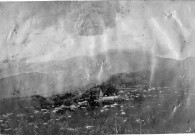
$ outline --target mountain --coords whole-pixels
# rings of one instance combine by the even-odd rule
[[[155,57],[147,53],[136,52],[111,50],[107,52],[102,53],[92,56],[87,56],[75,57],[67,60],[61,61],[53,61],[45,63],[39,63],[23,64],[23,66],[18,66],[17,74],[4,77],[0,79],[0,89],[1,91],[0,98],[4,98],[8,97],[17,96],[22,97],[37,94],[45,95],[49,95],[60,92],[71,91],[84,86],[96,83],[101,83],[108,80],[111,76],[120,73],[127,73],[144,71],[148,71],[148,82],[157,82],[164,83],[168,85],[178,85],[181,81],[180,77],[184,76],[188,83],[191,77],[192,81],[195,75],[193,70],[189,71],[189,67],[192,68],[195,62],[195,58],[190,58],[182,61],[167,58]],[[14,91],[20,91],[16,94],[14,94]]]
[[[32,72],[30,73],[23,73],[16,75],[11,76],[0,79],[0,87],[1,91],[0,98],[10,97],[23,97],[27,95],[35,94],[39,94],[40,91],[42,94],[46,94],[55,88],[55,80],[48,74],[40,73],[36,72]]]

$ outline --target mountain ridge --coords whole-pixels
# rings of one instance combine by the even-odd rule
[[[184,61],[177,60],[151,56],[152,55],[141,53],[136,53],[125,51],[112,51],[110,52],[97,54],[92,57],[86,56],[73,58],[63,61],[54,62],[46,63],[27,65],[23,71],[29,71],[29,72],[21,74],[0,79],[0,85],[1,93],[7,93],[5,97],[9,96],[10,91],[17,89],[22,89],[27,88],[27,96],[33,93],[29,90],[33,90],[38,94],[50,94],[56,92],[68,91],[74,88],[84,87],[89,84],[94,83],[100,83],[106,81],[110,77],[118,73],[126,73],[137,72],[145,70],[150,71],[151,74],[150,81],[152,81],[156,79],[160,81],[171,80],[172,84],[176,84],[178,77],[184,74],[189,78],[188,68],[191,63],[186,61],[194,59],[188,59]],[[33,82],[35,77],[38,81]],[[23,90],[24,94],[26,92]]]

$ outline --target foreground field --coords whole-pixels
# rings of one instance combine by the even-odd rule
[[[20,111],[8,112],[4,114],[0,115],[0,133],[5,134],[31,135],[38,134],[42,135],[65,134],[79,134],[96,134],[98,135],[103,134],[126,133],[178,133],[195,132],[195,126],[194,113],[193,115],[194,109],[192,108],[186,108],[185,105],[187,101],[187,93],[183,92],[180,90],[175,90],[168,87],[155,87],[144,90],[140,93],[140,89],[136,87],[132,89],[119,89],[119,96],[125,100],[123,101],[114,101],[96,106],[82,105],[84,106],[75,106],[71,109],[62,109],[60,112],[59,109],[62,105],[60,107],[45,109],[36,109],[33,107],[24,108]]]

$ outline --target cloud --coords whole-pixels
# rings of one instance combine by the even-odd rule
[[[184,4],[185,8],[180,6],[179,2],[174,2],[171,7],[169,2],[154,2],[120,1],[122,2],[114,1],[103,2],[97,1],[99,2],[39,2],[1,3],[1,7],[0,12],[1,16],[0,29],[1,33],[0,34],[0,60],[9,59],[13,59],[18,60],[26,58],[28,62],[42,62],[52,60],[62,60],[81,55],[93,55],[111,49],[123,49],[138,50],[150,52],[155,45],[155,54],[164,57],[168,57],[178,59],[186,57],[194,56],[193,34],[194,28],[194,8],[190,2]],[[175,11],[175,16],[166,18],[166,15],[171,13]],[[182,43],[184,39],[186,43]]]
[[[115,2],[108,2],[110,1],[105,2],[101,1],[96,1],[98,2],[81,2],[73,3],[72,7],[71,5],[71,10],[69,14],[68,15],[68,19],[74,24],[74,28],[77,33],[81,36],[94,35],[99,35],[103,34],[104,30],[107,28],[111,28],[115,27],[115,19],[117,11],[117,3]]]

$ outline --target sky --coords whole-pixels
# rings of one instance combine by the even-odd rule
[[[23,59],[27,63],[45,62],[55,60],[65,60],[72,57],[88,55],[93,55],[113,49],[121,49],[137,51],[149,52],[155,55],[168,58],[179,59],[184,59],[195,56],[195,34],[195,2],[191,1],[145,1],[127,1],[83,2],[35,2],[0,2],[0,62],[8,60],[22,61]]]

